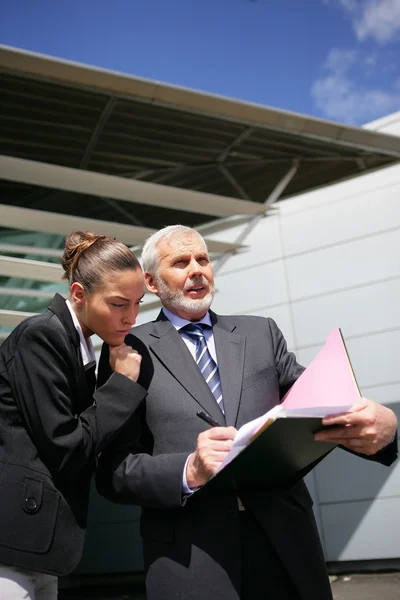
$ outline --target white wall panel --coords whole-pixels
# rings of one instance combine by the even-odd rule
[[[366,501],[374,501],[376,497],[385,498],[399,495],[400,483],[400,465],[396,462],[389,467],[353,455],[340,448],[336,448],[333,452],[324,459],[315,469],[316,482],[318,490],[318,499],[321,504],[359,500]],[[400,408],[397,412],[400,418]]]
[[[217,292],[213,304],[213,309],[217,312],[224,314],[239,314],[252,310],[257,306],[273,305],[287,302],[287,290],[284,267],[282,261],[278,261],[271,263],[262,265],[223,275],[221,274],[216,277],[216,284]]]
[[[229,258],[219,273],[220,274],[249,267],[255,264],[266,263],[282,257],[282,248],[279,215],[268,213],[266,217],[260,220],[243,243],[246,247],[240,250]],[[213,239],[226,242],[235,242],[243,227],[235,229],[212,234]]]
[[[393,382],[399,381],[399,367],[400,329],[392,331],[378,334],[368,335],[358,338],[346,340],[346,344],[350,358],[358,383],[360,387],[372,387]],[[323,344],[307,348],[299,349],[297,353],[302,364],[308,365],[315,356]]]
[[[361,386],[361,392],[363,396],[377,401],[382,404],[383,404],[396,408],[392,405],[400,404],[400,371],[399,373],[399,381],[396,383],[388,384],[375,387],[373,386]]]
[[[320,247],[326,246],[358,237],[400,226],[400,180],[391,186],[380,189],[378,193],[374,190],[364,192],[355,197],[349,198],[305,212],[293,214],[282,219],[282,228],[285,253],[289,255]]]
[[[366,502],[339,503],[322,506],[321,509],[327,560],[332,561],[370,560],[399,557],[400,522],[399,515],[399,498],[377,500],[373,504]]]
[[[398,381],[399,377],[399,367],[400,329],[397,330],[350,340],[346,344],[351,358],[352,364],[360,386],[375,386],[380,384]]]
[[[294,213],[304,212],[319,206],[335,203],[339,200],[346,198],[351,198],[372,190],[376,190],[379,194],[379,190],[399,181],[399,175],[400,169],[398,164],[388,167],[354,178],[345,181],[296,196],[286,200],[280,204],[280,210],[282,217]]]
[[[325,339],[332,328],[336,326],[340,327],[345,338],[365,333],[374,332],[395,327],[400,327],[400,276],[398,279],[381,282],[335,293],[311,299],[292,303],[292,307],[296,339],[300,347],[319,343]]]
[[[391,278],[400,275],[399,245],[400,241],[400,229],[395,231],[372,236],[365,239],[358,240],[316,252],[287,259],[290,295],[293,300],[315,295],[322,294],[386,278]]]

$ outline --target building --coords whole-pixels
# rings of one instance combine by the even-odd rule
[[[363,394],[390,405],[399,414],[400,390],[396,350],[400,341],[400,211],[398,197],[400,185],[400,112],[360,129],[115,74],[4,47],[0,49],[0,67],[6,96],[3,108],[0,169],[2,193],[0,243],[1,304],[0,317],[3,338],[24,316],[42,309],[55,290],[63,291],[58,260],[64,235],[77,227],[106,232],[139,249],[148,233],[162,225],[181,222],[198,227],[207,238],[217,274],[216,310],[225,313],[249,313],[274,317],[302,364],[309,363],[334,325],[342,328]],[[366,565],[397,564],[400,556],[400,521],[396,517],[400,483],[398,465],[386,469],[335,450],[306,480],[316,501],[315,509],[328,562],[336,569],[350,561]],[[114,506],[93,494],[87,545],[79,573],[141,571],[138,508]],[[158,302],[149,296],[139,319],[146,322],[158,313]]]

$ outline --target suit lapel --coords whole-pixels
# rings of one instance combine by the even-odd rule
[[[226,424],[235,426],[240,402],[243,375],[245,348],[245,336],[233,333],[236,327],[229,319],[229,317],[220,317],[211,311],[211,316],[213,323],[213,331],[222,390],[225,413]]]
[[[218,421],[224,424],[224,417],[217,403],[193,358],[175,328],[162,313],[159,320],[155,322],[152,332],[150,334],[153,339],[149,345],[151,349],[160,361],[193,398],[198,403],[199,407],[206,411]]]

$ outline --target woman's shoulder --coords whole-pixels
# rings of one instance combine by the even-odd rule
[[[44,346],[55,346],[58,348],[64,346],[67,341],[68,335],[60,319],[53,312],[47,311],[46,312],[30,316],[20,323],[12,332],[9,337],[5,340],[5,344],[12,353],[15,348],[22,345],[27,347],[33,344],[38,344]]]

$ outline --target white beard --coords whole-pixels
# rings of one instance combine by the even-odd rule
[[[158,290],[158,295],[163,305],[171,309],[174,313],[178,314],[182,312],[195,315],[207,312],[211,305],[215,292],[215,287],[210,285],[208,294],[204,297],[200,299],[193,299],[185,297],[184,291],[180,290],[175,292],[171,291],[162,279],[156,274],[155,279]],[[198,279],[188,280],[184,287],[191,285],[198,284],[208,285],[203,278],[196,278]]]

